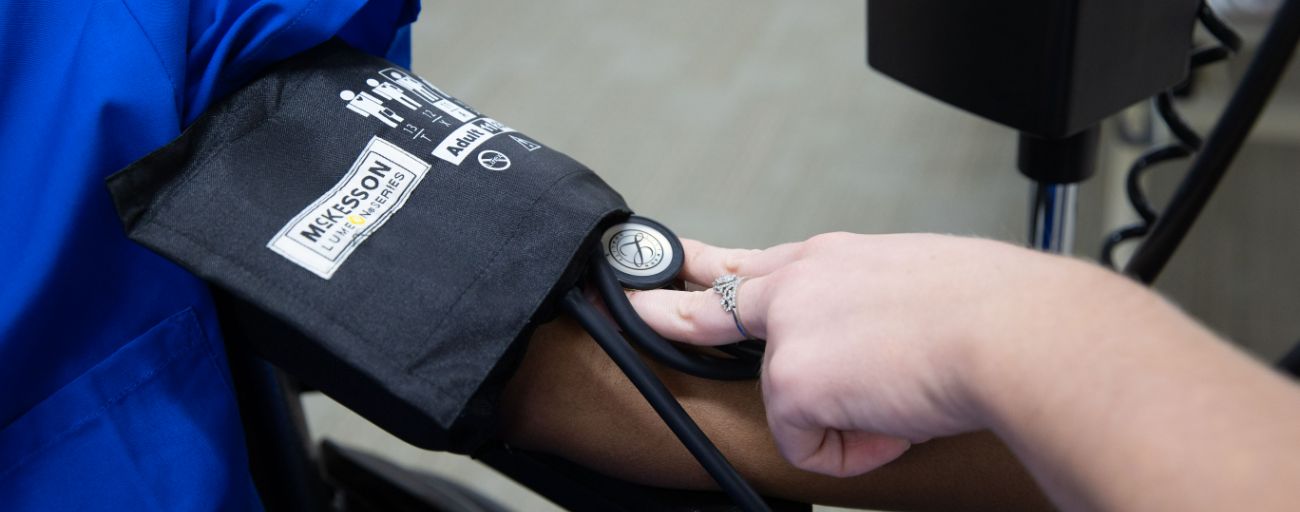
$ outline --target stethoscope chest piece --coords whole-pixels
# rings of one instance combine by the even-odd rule
[[[684,254],[680,241],[666,226],[647,218],[632,215],[627,221],[607,228],[601,238],[602,251],[607,261],[615,271],[619,281],[625,288],[643,290],[663,288],[673,282],[682,268]]]

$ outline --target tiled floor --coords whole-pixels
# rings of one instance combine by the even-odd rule
[[[1008,130],[937,103],[870,71],[864,64],[864,8],[861,0],[824,0],[819,2],[662,0],[655,2],[559,0],[544,2],[428,2],[414,32],[415,70],[448,92],[595,169],[640,212],[665,222],[680,234],[723,245],[760,247],[834,230],[865,232],[932,231],[1022,241],[1028,186],[1014,169],[1014,135]],[[1300,335],[1300,208],[1293,198],[1300,189],[1299,102],[1270,117],[1261,144],[1249,148],[1160,285],[1191,311],[1225,333],[1272,357]],[[549,505],[465,458],[419,451],[401,443],[323,398],[310,398],[307,409],[315,432],[475,485],[519,510],[543,510]],[[1126,215],[1121,197],[1102,193],[1111,180],[1103,176],[1083,186],[1079,249],[1092,256],[1104,222]],[[1192,119],[1207,119],[1220,100],[1211,86]],[[1132,150],[1113,152],[1106,168],[1117,168],[1133,154]],[[1154,189],[1169,191],[1173,169],[1162,173]],[[1228,74],[1221,70],[1209,78],[1224,81]]]

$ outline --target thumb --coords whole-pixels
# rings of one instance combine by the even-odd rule
[[[779,450],[783,457],[797,468],[836,477],[849,477],[863,474],[880,467],[896,459],[909,449],[912,444],[906,439],[857,431],[845,431],[821,427],[805,428],[769,415],[769,424]]]

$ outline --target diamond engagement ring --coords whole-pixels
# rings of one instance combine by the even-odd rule
[[[738,299],[738,288],[746,278],[740,277],[733,274],[727,274],[714,279],[712,290],[721,296],[720,304],[724,310],[732,315],[735,324],[739,332],[746,340],[750,340],[754,339],[743,326],[739,312]]]

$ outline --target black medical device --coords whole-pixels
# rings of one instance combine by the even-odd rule
[[[1188,71],[1223,59],[1240,49],[1241,39],[1201,0],[994,0],[978,2],[952,2],[941,0],[867,0],[867,60],[871,67],[939,100],[1019,131],[1018,168],[1034,182],[1029,239],[1035,248],[1070,253],[1074,204],[1074,184],[1089,178],[1095,169],[1099,122],[1138,101],[1155,96],[1157,111],[1177,140],[1143,155],[1129,171],[1128,195],[1143,222],[1116,232],[1106,243],[1102,259],[1109,263],[1111,248],[1125,240],[1146,237],[1124,271],[1145,282],[1152,282],[1195,220],[1267,102],[1294,51],[1300,29],[1300,1],[1286,0],[1277,12],[1247,72],[1211,134],[1203,141],[1179,118],[1172,105],[1172,93],[1188,76]],[[1195,155],[1194,165],[1162,215],[1148,203],[1138,183],[1143,172],[1159,162]],[[1192,34],[1198,20],[1219,44],[1196,48]]]
[[[997,0],[978,2],[954,2],[942,0],[872,0],[867,2],[867,61],[875,69],[937,99],[1020,131],[1020,170],[1036,182],[1073,184],[1092,175],[1097,123],[1120,110],[1173,86],[1186,76],[1193,29],[1200,0]]]
[[[473,453],[496,439],[496,401],[534,327],[564,312],[577,319],[634,383],[675,434],[737,504],[748,510],[767,510],[767,505],[736,472],[625,340],[624,335],[667,366],[700,377],[732,380],[757,378],[762,346],[731,347],[726,355],[685,353],[654,333],[634,312],[623,290],[660,288],[675,280],[684,259],[682,245],[667,226],[631,214],[621,197],[582,164],[475,110],[407,70],[334,41],[291,58],[214,107],[175,140],[109,178],[108,184],[129,236],[194,272],[233,297],[234,306],[223,308],[223,325],[252,341],[254,351],[406,441],[425,448]],[[617,326],[581,295],[585,282],[597,290]]]
[[[1019,131],[1017,168],[1034,182],[1029,237],[1031,246],[1054,252],[1072,251],[1076,183],[1086,180],[1095,172],[1101,120],[1134,103],[1173,86],[1186,76],[1193,29],[1201,0],[997,0],[978,2],[867,0],[867,61],[873,68],[939,100]]]

